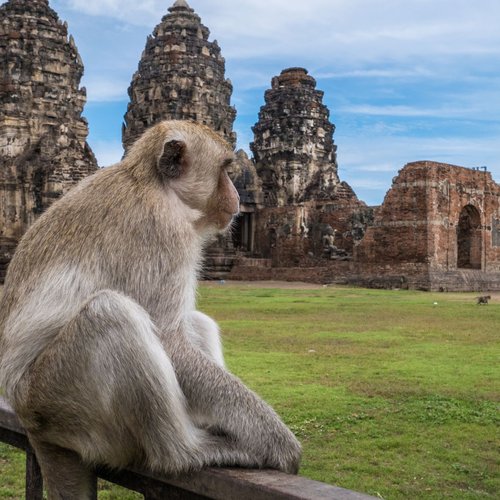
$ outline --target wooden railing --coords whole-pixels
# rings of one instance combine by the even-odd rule
[[[221,468],[211,468],[179,477],[160,476],[146,471],[126,470],[117,472],[99,468],[95,472],[94,498],[97,499],[97,481],[98,477],[140,493],[148,500],[176,500],[180,499],[191,500],[207,499],[230,500],[290,500],[294,499],[309,500],[367,500],[374,497],[300,477],[269,470],[256,470]],[[43,500],[43,484],[39,466],[34,453],[29,443],[23,428],[14,412],[5,400],[0,397],[0,441],[26,451],[26,500]]]

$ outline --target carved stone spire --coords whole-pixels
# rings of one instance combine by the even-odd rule
[[[257,170],[263,181],[264,193],[266,203],[271,206],[280,206],[291,205],[312,199],[326,199],[331,198],[340,182],[337,174],[336,149],[333,140],[334,125],[329,121],[329,111],[322,102],[323,92],[316,89],[316,82],[304,68],[288,68],[272,80],[272,88],[265,92],[265,104],[260,110],[258,123],[253,127],[254,141],[250,146],[257,165]]]
[[[166,119],[187,119],[206,124],[218,132],[234,145],[237,139],[232,129],[236,111],[230,104],[232,85],[225,77],[225,63],[217,42],[208,40],[210,32],[201,22],[200,18],[185,0],[177,0],[148,39],[137,71],[134,75],[129,90],[130,101],[125,118],[123,130],[123,142],[126,150],[149,126]]]
[[[8,255],[23,233],[39,214],[80,179],[96,170],[97,166],[95,158],[86,142],[88,131],[87,122],[81,115],[86,99],[86,90],[79,86],[83,70],[83,65],[73,40],[68,34],[66,23],[61,22],[46,0],[11,0],[0,6],[0,253],[0,281],[2,277],[2,265],[8,262]]]

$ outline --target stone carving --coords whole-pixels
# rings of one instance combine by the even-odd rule
[[[335,239],[337,234],[337,230],[333,228],[329,225],[327,225],[322,236],[323,254],[324,257],[334,260],[348,260],[350,256],[344,249],[338,248],[335,244]]]
[[[86,141],[88,130],[87,122],[81,115],[86,99],[85,89],[79,87],[83,65],[72,37],[68,35],[67,26],[48,5],[48,0],[11,0],[0,6],[0,253],[0,280],[2,280],[8,263],[20,237],[39,214],[77,182],[97,169],[96,160]]]
[[[336,250],[337,248],[334,244],[335,240],[335,236],[337,232],[338,231],[334,229],[330,226],[327,226],[327,228],[325,232],[322,237],[322,241],[324,249],[329,252],[331,252],[331,250]]]
[[[209,29],[201,23],[201,19],[184,0],[177,0],[147,39],[146,46],[139,64],[138,70],[134,75],[129,90],[130,99],[123,128],[123,142],[125,150],[150,126],[164,119],[178,119],[193,120],[207,125],[219,133],[234,146],[236,142],[236,136],[232,129],[236,113],[235,108],[230,105],[232,86],[231,82],[225,78],[225,62],[221,54],[217,41],[209,42]]]
[[[313,199],[332,199],[340,182],[337,174],[336,149],[333,140],[334,126],[329,120],[329,110],[322,102],[323,92],[316,89],[316,82],[304,68],[290,68],[282,71],[280,75],[272,79],[272,88],[265,92],[265,104],[260,110],[258,123],[253,127],[254,141],[250,146],[254,156],[258,172],[263,184],[265,202],[266,206],[287,206]]]

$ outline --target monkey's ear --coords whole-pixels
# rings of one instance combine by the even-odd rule
[[[162,155],[161,156],[158,161],[157,167],[160,174],[166,178],[173,179],[179,178],[183,172],[186,161],[185,155],[186,153],[186,145],[184,142],[177,140],[172,140],[165,143]]]

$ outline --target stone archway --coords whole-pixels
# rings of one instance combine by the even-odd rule
[[[457,267],[464,269],[481,269],[482,242],[481,225],[481,220],[479,212],[473,205],[467,205],[461,210],[457,228]]]

